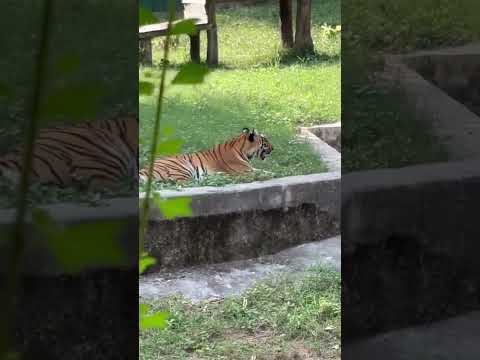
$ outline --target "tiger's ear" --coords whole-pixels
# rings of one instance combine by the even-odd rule
[[[256,134],[254,129],[253,128],[249,135],[249,141],[252,142],[254,141]]]
[[[242,132],[247,133],[251,132],[250,131],[249,128],[243,128]]]

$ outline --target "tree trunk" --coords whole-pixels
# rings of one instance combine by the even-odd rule
[[[200,61],[200,35],[201,34],[197,33],[193,35],[189,35],[190,37],[190,54],[192,62],[199,63]]]
[[[279,0],[280,10],[281,32],[282,44],[284,48],[292,48],[294,44],[293,34],[292,15],[292,0]]]
[[[296,32],[295,33],[295,43],[294,47],[299,53],[303,54],[314,53],[314,48],[313,41],[311,35],[311,14],[312,0],[297,0]]]

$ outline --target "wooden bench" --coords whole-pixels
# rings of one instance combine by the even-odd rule
[[[218,65],[218,42],[216,21],[215,14],[215,0],[182,0],[183,10],[183,20],[188,19],[194,20],[196,29],[196,34],[190,35],[190,55],[193,62],[200,62],[200,33],[203,29],[207,31],[207,65]],[[141,45],[145,52],[145,61],[147,65],[152,65],[152,46],[151,42],[153,38],[158,37],[166,36],[167,32],[168,22],[162,22],[139,27],[139,40]]]

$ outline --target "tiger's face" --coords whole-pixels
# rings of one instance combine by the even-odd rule
[[[266,137],[262,134],[257,134],[254,129],[250,130],[246,127],[243,131],[243,135],[247,137],[245,144],[246,149],[243,149],[249,160],[255,157],[262,159],[260,160],[265,160],[266,156],[270,154],[273,150],[273,146]]]

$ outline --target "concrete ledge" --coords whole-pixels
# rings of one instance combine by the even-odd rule
[[[139,210],[138,203],[139,201],[137,197],[132,198],[123,198],[104,200],[98,205],[94,206],[85,204],[63,203],[42,206],[38,207],[47,211],[56,222],[64,224],[93,221],[98,220],[109,220],[138,216]],[[15,209],[5,209],[0,211],[0,225],[10,225],[14,223],[16,211]],[[31,218],[28,215],[27,222],[31,222]]]
[[[300,129],[301,133],[308,131],[312,133],[331,146],[335,147],[337,150],[341,148],[341,122],[335,122],[337,123],[319,125],[308,127],[301,127]]]
[[[347,339],[442,319],[480,308],[480,269],[477,264],[480,251],[480,229],[478,225],[478,205],[480,201],[480,159],[458,162],[415,166],[398,169],[376,170],[347,174],[342,181],[342,283],[344,320],[342,324],[342,333]]]
[[[341,172],[341,155],[339,151],[334,147],[332,145],[338,143],[341,135],[337,134],[336,138],[331,145],[325,140],[326,141],[322,140],[321,136],[326,136],[324,137],[329,138],[329,136],[334,137],[333,133],[336,131],[331,128],[323,128],[322,130],[318,130],[322,128],[317,127],[313,129],[311,128],[300,128],[300,134],[298,137],[299,139],[308,143],[312,146],[314,151],[319,155],[322,160],[326,165],[328,170],[334,172]],[[317,132],[318,134],[313,133]]]
[[[138,269],[138,218],[139,214],[138,207],[138,198],[104,200],[101,206],[90,206],[83,204],[66,203],[39,207],[48,212],[57,224],[64,226],[83,223],[92,224],[104,221],[120,221],[122,228],[116,243],[126,256],[126,262],[120,266],[114,268],[120,270]],[[25,250],[22,273],[29,276],[38,276],[53,277],[63,275],[64,271],[58,264],[49,248],[42,240],[32,227],[31,218],[27,216],[27,246]],[[10,230],[15,218],[15,209],[10,209],[0,210],[0,232],[4,234]],[[11,243],[0,238],[0,274],[4,274],[7,260],[11,253]],[[92,270],[111,269],[111,267],[99,265],[88,269]],[[99,237],[98,241],[103,241]]]
[[[186,188],[180,191],[164,190],[160,192],[161,197],[167,199],[182,197],[192,197],[192,216],[207,216],[257,210],[285,209],[307,203],[316,204],[320,206],[331,206],[331,201],[339,201],[340,172],[329,172],[325,173],[280,178],[259,182],[255,182],[244,184],[229,185],[221,187],[208,187]],[[163,215],[154,207],[151,213],[151,221],[163,220]],[[145,194],[141,194],[142,199]]]

